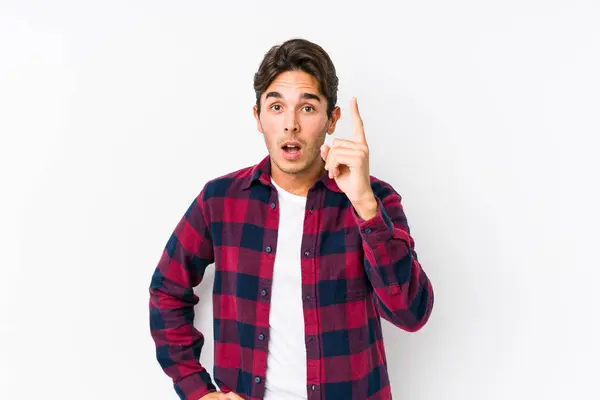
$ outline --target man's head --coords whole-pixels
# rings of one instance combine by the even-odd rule
[[[256,103],[254,110],[258,130],[262,133],[274,166],[286,174],[312,174],[321,167],[320,148],[324,142],[326,134],[332,134],[341,115],[340,108],[336,106],[338,83],[335,68],[329,56],[320,46],[303,39],[292,39],[278,46],[272,47],[266,54],[254,78],[254,87],[256,94]],[[297,147],[284,146],[287,143]]]

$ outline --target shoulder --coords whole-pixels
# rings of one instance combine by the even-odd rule
[[[248,166],[243,168],[242,168],[214,178],[205,183],[200,194],[202,200],[206,201],[214,197],[238,197],[236,194],[242,191],[244,186],[246,185],[252,177],[254,166]]]

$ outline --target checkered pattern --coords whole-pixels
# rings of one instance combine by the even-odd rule
[[[213,311],[215,344],[213,378],[222,392],[234,391],[246,399],[263,399],[269,336],[269,311],[274,262],[277,252],[279,215],[277,193],[270,180],[270,158],[266,157],[259,164],[212,180],[205,185],[176,227],[166,246],[153,275],[150,287],[150,327],[160,365],[173,380],[176,392],[182,400],[195,400],[216,389],[209,374],[198,362],[204,342],[203,335],[193,326],[194,306],[199,300],[193,290],[201,281],[208,265],[214,263]],[[378,202],[378,214],[367,222],[360,218],[343,192],[325,172],[308,193],[301,251],[302,300],[303,304],[307,358],[307,399],[391,399],[391,392],[383,343],[380,317],[407,331],[417,331],[428,321],[433,305],[433,287],[418,261],[399,194],[387,183],[371,176],[371,183]]]

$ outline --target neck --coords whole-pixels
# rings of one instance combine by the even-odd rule
[[[325,171],[324,167],[326,163],[319,157],[318,161],[306,170],[296,174],[289,174],[282,171],[271,161],[271,178],[283,189],[296,195],[306,197],[310,189],[319,178]]]

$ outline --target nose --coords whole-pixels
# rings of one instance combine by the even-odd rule
[[[299,130],[299,125],[297,122],[295,113],[292,112],[286,116],[285,125],[285,131],[287,132],[291,131],[294,132],[298,132]]]

